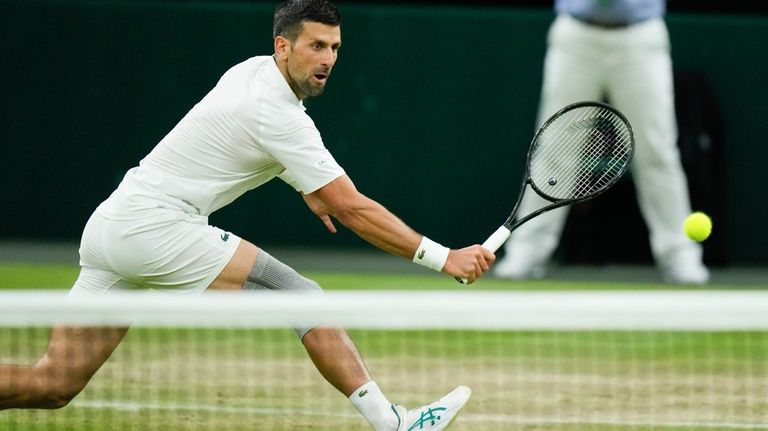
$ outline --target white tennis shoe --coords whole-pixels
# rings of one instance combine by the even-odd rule
[[[547,257],[541,255],[539,251],[530,250],[525,247],[517,246],[513,246],[508,248],[504,257],[496,261],[492,273],[495,277],[504,279],[517,280],[540,279],[545,277],[546,273],[546,269]]]
[[[661,270],[665,282],[674,284],[693,285],[703,285],[708,283],[710,276],[709,271],[702,262],[701,254],[701,250],[694,246],[689,246],[667,254],[658,260],[658,265]]]
[[[402,406],[398,405],[392,405],[393,410],[397,416],[398,422],[397,431],[439,431],[447,429],[455,419],[458,413],[471,396],[471,390],[465,386],[459,386],[436,402],[415,409],[409,410]]]

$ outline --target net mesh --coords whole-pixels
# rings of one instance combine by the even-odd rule
[[[601,105],[586,104],[567,109],[544,125],[538,134],[530,151],[529,166],[531,182],[540,192],[554,200],[578,199],[590,196],[600,192],[617,180],[627,168],[633,154],[632,132],[625,120],[613,111]]]
[[[114,301],[69,301],[37,295],[0,298],[0,363],[33,364],[46,348],[51,324],[134,324],[122,343],[82,393],[61,410],[9,410],[0,412],[0,430],[365,430],[370,429],[346,400],[321,378],[288,324],[303,316],[312,320],[333,316],[335,322],[348,328],[373,375],[391,401],[409,406],[427,404],[461,383],[473,388],[473,396],[451,430],[482,430],[687,429],[768,429],[768,340],[767,295],[758,292],[656,293],[427,293],[329,293],[325,299],[242,297],[158,300],[125,298]]]

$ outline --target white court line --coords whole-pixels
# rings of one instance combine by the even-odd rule
[[[768,430],[768,423],[701,422],[689,421],[640,421],[590,418],[590,419],[571,417],[560,418],[534,417],[500,414],[462,414],[460,420],[464,422],[479,423],[505,423],[519,425],[597,425],[638,427],[643,426],[656,428],[661,427],[707,428],[743,430]],[[298,415],[320,417],[331,417],[348,418],[359,417],[358,414],[339,412],[335,413],[318,410],[283,408],[245,407],[233,407],[203,404],[151,403],[120,401],[94,400],[73,401],[72,407],[100,409],[113,409],[121,411],[157,410],[168,411],[200,411],[212,413],[229,413],[259,415]]]

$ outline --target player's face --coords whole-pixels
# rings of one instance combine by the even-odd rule
[[[341,45],[341,32],[339,26],[332,26],[315,22],[304,22],[302,30],[294,42],[285,41],[288,45],[281,57],[285,59],[285,68],[284,73],[293,91],[300,100],[310,97],[320,95],[323,91],[332,69],[337,59],[339,49]]]

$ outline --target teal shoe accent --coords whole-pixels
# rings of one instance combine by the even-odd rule
[[[402,420],[396,409],[394,404],[391,404],[391,408],[393,412],[397,418],[398,422],[397,426],[395,429],[399,431]]]
[[[420,418],[408,429],[408,431],[419,430],[424,429],[425,424],[429,421],[429,425],[434,426],[436,422],[440,420],[441,416],[434,414],[437,412],[444,411],[448,409],[444,407],[436,407],[434,408],[428,408],[421,412]]]

